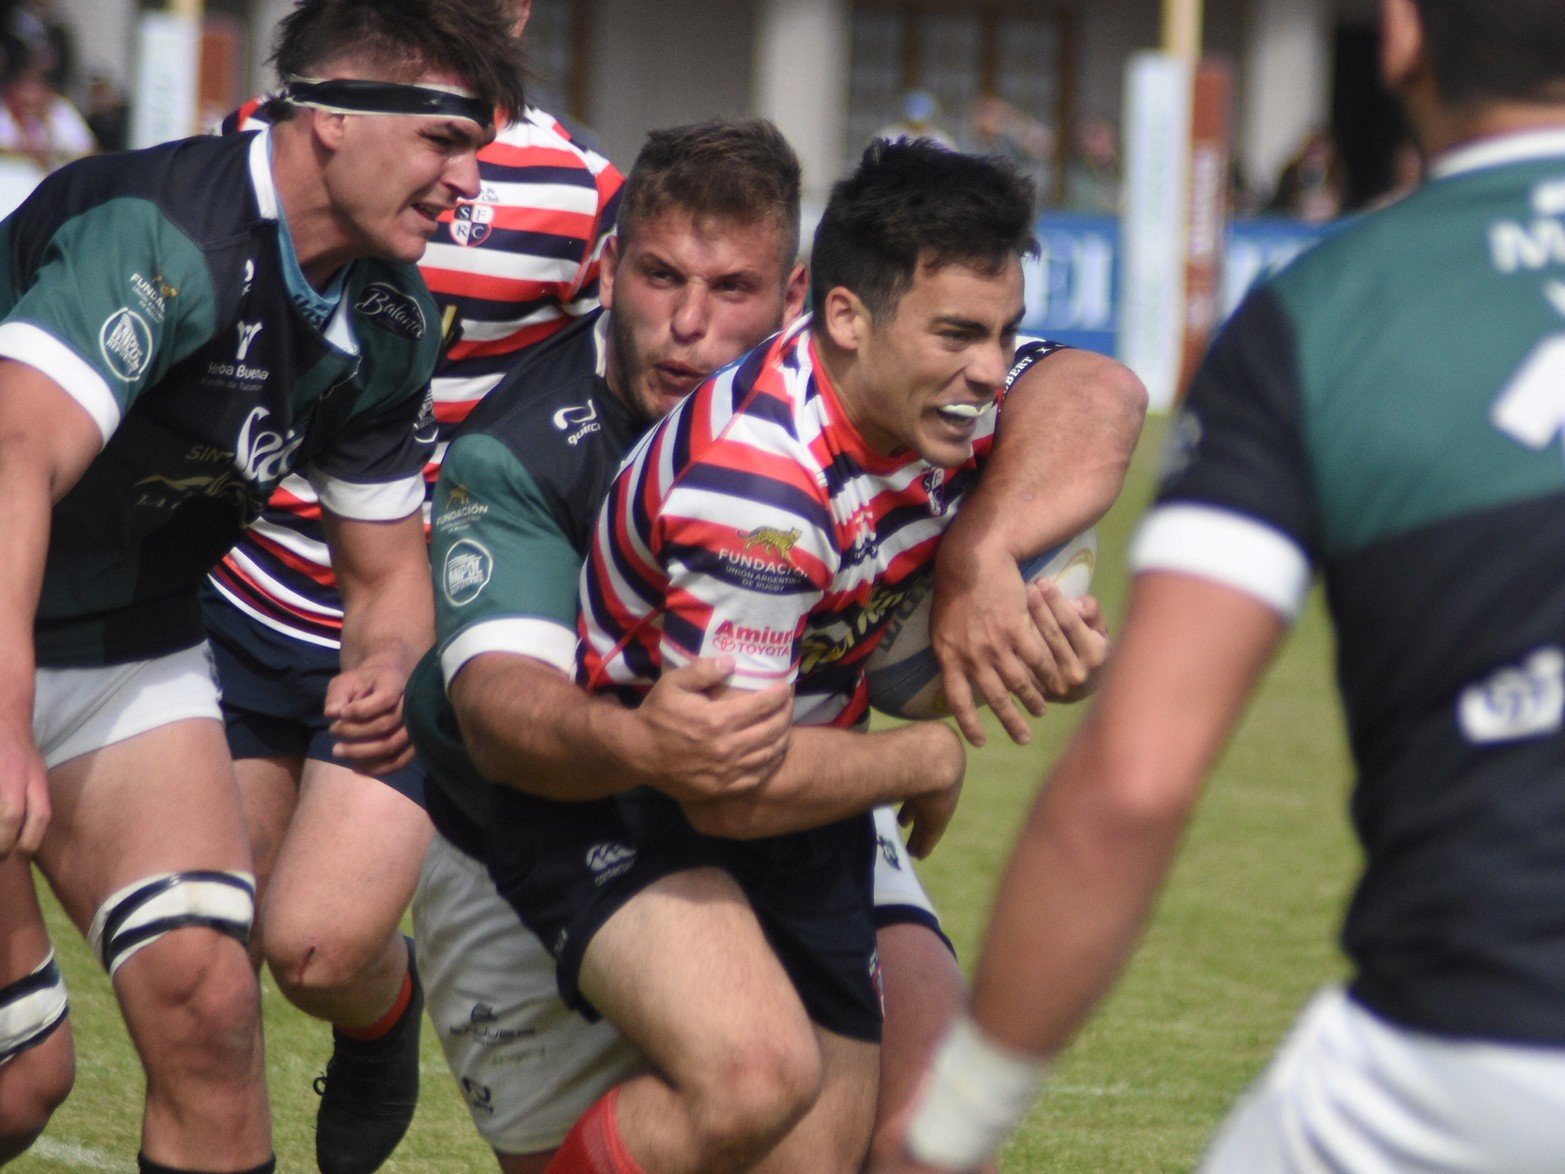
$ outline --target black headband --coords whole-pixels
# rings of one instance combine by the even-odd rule
[[[287,80],[278,95],[280,99],[296,106],[307,106],[331,111],[361,114],[414,115],[455,117],[472,121],[486,132],[493,127],[493,108],[467,91],[454,88],[356,79],[317,79],[296,77]]]

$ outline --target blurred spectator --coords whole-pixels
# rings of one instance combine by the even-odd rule
[[[1101,117],[1088,117],[1077,123],[1071,154],[1065,165],[1064,186],[1064,206],[1071,211],[1092,214],[1115,215],[1120,211],[1121,173],[1117,129],[1113,123]]]
[[[74,33],[64,19],[55,12],[53,0],[12,0],[7,21],[9,32],[27,48],[30,60],[41,64],[47,81],[53,89],[62,93],[70,93],[76,83],[76,53]]]
[[[1344,196],[1342,165],[1333,139],[1327,131],[1318,129],[1309,133],[1295,155],[1282,170],[1272,197],[1262,211],[1292,216],[1310,223],[1320,223],[1334,218],[1342,212]]]
[[[913,89],[903,95],[901,118],[879,129],[874,137],[878,139],[894,140],[908,138],[925,138],[951,149],[956,149],[956,142],[940,127],[941,111],[939,100],[927,90]]]
[[[965,131],[960,141],[961,150],[977,154],[996,154],[1007,158],[1034,181],[1041,200],[1052,196],[1052,175],[1055,147],[1054,134],[1044,123],[994,94],[983,94],[971,106]]]
[[[77,109],[48,83],[45,62],[34,60],[25,64],[0,87],[0,152],[25,156],[46,172],[74,159],[95,152],[97,146],[91,131]]]
[[[121,151],[128,147],[128,103],[124,94],[106,74],[95,74],[88,83],[85,119],[99,147],[105,151]]]

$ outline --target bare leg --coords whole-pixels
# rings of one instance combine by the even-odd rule
[[[258,969],[264,963],[265,913],[266,897],[288,827],[297,805],[304,760],[292,757],[238,759],[234,763],[245,824],[250,843],[256,882],[256,918],[250,949],[253,965]]]
[[[407,967],[407,951],[397,926],[412,896],[433,830],[426,814],[416,804],[377,779],[314,759],[305,762],[298,802],[281,843],[263,909],[263,947],[269,967],[288,1000],[308,1013],[351,1029],[371,1024],[386,1014],[398,996]]]
[[[824,1087],[813,1108],[755,1169],[767,1174],[854,1174],[862,1168],[868,1151],[875,1110],[880,1049],[875,1045],[816,1029],[825,1068]]]
[[[245,1169],[271,1156],[270,1127],[264,1080],[257,984],[243,945],[213,930],[197,926],[172,930],[126,961],[114,978],[115,991],[148,1077],[142,1151],[152,1160],[189,1169]],[[55,815],[37,859],[73,921],[85,933],[102,903],[124,886],[162,872],[197,870],[250,871],[249,845],[221,724],[208,718],[175,722],[69,760],[50,773]]]
[[[0,1064],[0,1166],[25,1151],[42,1131],[53,1111],[68,1095],[74,1078],[74,1059],[68,1020],[42,1041]],[[14,855],[0,863],[0,990],[30,975],[48,957],[50,945],[36,897],[29,862]]]
[[[619,1134],[628,1151],[649,1174],[738,1170],[752,1166],[804,1116],[822,1089],[822,1062],[812,1026],[742,893],[729,875],[709,868],[669,875],[640,892],[603,925],[586,949],[580,977],[583,994],[642,1050],[656,1071],[624,1082],[615,1108]]]

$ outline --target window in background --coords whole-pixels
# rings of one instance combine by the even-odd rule
[[[857,0],[853,8],[848,129],[850,167],[868,140],[880,134],[931,134],[963,149],[1008,154],[1038,182],[1042,203],[1058,202],[1059,169],[1054,166],[1057,145],[1066,141],[1065,129],[1073,122],[1071,62],[1073,15],[1041,0]]]

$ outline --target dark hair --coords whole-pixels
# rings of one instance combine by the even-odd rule
[[[801,166],[792,147],[772,123],[763,119],[706,122],[650,132],[623,186],[617,214],[617,232],[622,243],[628,243],[638,227],[674,208],[695,218],[755,222],[774,217],[780,225],[785,269],[798,257],[801,178]]]
[[[525,106],[519,41],[513,34],[514,13],[512,0],[298,0],[294,8],[279,24],[270,60],[283,80],[298,76],[314,76],[333,61],[371,61],[386,73],[379,80],[409,82],[428,70],[447,72],[463,80],[480,100],[514,117]],[[272,101],[264,114],[273,121],[292,112],[292,107]]]
[[[997,272],[1008,259],[1032,252],[1038,247],[1032,233],[1034,186],[1002,157],[962,154],[922,138],[876,141],[867,148],[856,171],[835,185],[814,238],[811,256],[811,303],[819,310],[831,288],[845,287],[857,295],[874,318],[887,316],[912,283],[920,265],[966,264],[986,272]]]
[[[1558,0],[1415,0],[1438,93],[1445,102],[1459,106],[1497,99],[1529,102],[1565,102],[1565,17]]]

